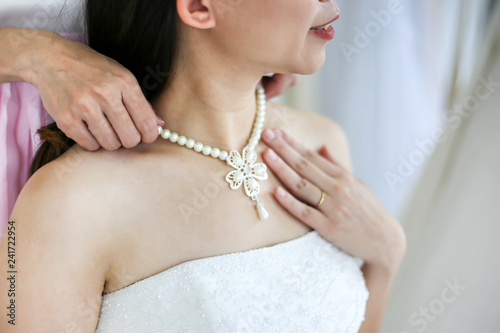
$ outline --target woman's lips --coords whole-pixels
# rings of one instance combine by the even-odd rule
[[[328,22],[324,24],[319,26],[313,27],[308,32],[312,33],[321,38],[329,40],[333,39],[335,34],[335,30],[334,29],[330,24],[335,21],[341,16],[339,15],[338,15]]]
[[[338,15],[330,21],[324,24],[314,27],[312,28],[316,28],[320,27],[325,26],[337,20],[338,18],[339,20],[340,15]]]
[[[334,38],[335,32],[334,28],[330,25],[324,29],[316,30],[312,28],[309,31],[309,33],[311,33],[319,37],[324,39],[331,40]]]

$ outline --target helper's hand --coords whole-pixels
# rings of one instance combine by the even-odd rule
[[[300,75],[294,74],[274,74],[274,77],[262,77],[262,84],[266,92],[267,99],[280,95],[297,84]]]
[[[281,205],[301,221],[317,231],[326,239],[344,251],[364,260],[365,264],[392,272],[397,270],[402,260],[406,246],[406,239],[402,228],[398,222],[368,188],[335,160],[324,146],[320,153],[308,150],[282,131],[266,129],[263,133],[263,139],[270,148],[265,151],[264,159],[269,167],[285,185],[288,190],[278,187],[273,194]],[[325,194],[324,200],[320,207],[316,207],[322,196],[322,190]]]
[[[131,148],[142,142],[151,143],[157,139],[158,135],[157,125],[163,126],[164,122],[158,118],[142,92],[138,83],[133,74],[115,61],[95,51],[86,45],[68,40],[56,34],[49,36],[40,33],[31,58],[33,63],[29,81],[39,89],[44,106],[62,131],[85,149],[93,151],[102,147],[107,150],[114,150],[120,147]]]

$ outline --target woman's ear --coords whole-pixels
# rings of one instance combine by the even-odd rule
[[[216,26],[216,22],[213,7],[214,1],[210,0],[177,0],[177,8],[178,14],[181,20],[187,25],[195,28],[202,29],[208,29],[212,28]]]

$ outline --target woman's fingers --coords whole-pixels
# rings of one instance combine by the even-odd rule
[[[333,163],[341,169],[341,170],[346,171],[346,169],[335,159],[325,144],[320,150],[320,155],[329,161]]]
[[[306,158],[316,165],[322,170],[329,175],[333,177],[337,177],[342,171],[346,170],[333,158],[328,150],[326,150],[326,156],[321,153],[325,150],[326,146],[325,145],[319,154],[310,150],[299,143],[294,139],[287,133],[281,130],[277,129],[274,132],[299,153]]]
[[[284,189],[281,187],[277,187],[274,192],[274,195],[278,202],[294,216],[302,222],[306,224],[312,228],[316,230],[323,235],[328,235],[332,234],[331,229],[333,225],[323,213],[304,203],[300,201]]]
[[[321,197],[321,190],[309,180],[301,176],[287,163],[271,149],[269,149],[264,152],[263,156],[266,163],[288,189],[300,200],[314,207],[319,201]],[[319,180],[320,176],[315,178]]]
[[[307,158],[303,156],[286,142],[284,141],[283,137],[275,135],[273,131],[266,129],[263,133],[263,137],[266,142],[271,148],[265,151],[263,156],[266,163],[277,176],[298,199],[312,206],[316,206],[320,200],[322,194],[321,189],[327,186],[330,182],[330,177]]]

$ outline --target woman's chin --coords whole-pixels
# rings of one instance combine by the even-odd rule
[[[318,59],[317,61],[311,62],[311,61],[297,69],[294,73],[296,74],[305,75],[310,75],[314,74],[320,70],[323,66],[325,62],[325,61],[324,57],[323,59]]]
[[[299,61],[293,61],[283,62],[277,66],[270,66],[266,68],[268,69],[274,68],[266,73],[294,74],[305,75],[311,75],[319,71],[323,66],[325,62],[326,58],[326,52],[322,52],[313,57],[308,56],[306,59],[302,59]]]

